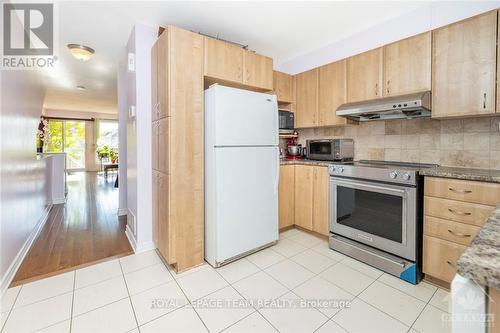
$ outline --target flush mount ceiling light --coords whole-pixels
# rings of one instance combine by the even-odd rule
[[[72,55],[77,59],[82,61],[86,61],[90,59],[94,53],[96,51],[95,50],[87,46],[79,44],[67,44],[67,46]]]
[[[79,85],[75,87],[79,90],[85,90],[86,88],[86,87],[82,85]]]

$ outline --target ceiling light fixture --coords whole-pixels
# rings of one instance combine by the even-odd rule
[[[79,85],[75,87],[79,90],[85,90],[86,88],[86,87],[82,85]]]
[[[87,46],[79,44],[67,44],[67,46],[71,54],[77,59],[82,61],[86,61],[90,59],[95,52],[95,50]]]

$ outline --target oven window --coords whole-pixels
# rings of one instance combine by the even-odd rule
[[[332,146],[330,142],[317,142],[315,143],[311,143],[310,146],[310,153],[312,154],[331,155],[332,147]]]
[[[402,209],[403,203],[401,197],[391,195],[339,186],[337,186],[337,223],[371,234],[400,243],[402,243]]]

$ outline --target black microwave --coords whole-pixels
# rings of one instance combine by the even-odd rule
[[[284,129],[289,130],[294,129],[294,115],[292,112],[279,110],[279,129]]]

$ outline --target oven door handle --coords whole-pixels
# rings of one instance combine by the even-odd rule
[[[351,188],[356,189],[361,189],[361,190],[365,189],[370,190],[381,193],[390,194],[394,194],[399,196],[406,200],[407,196],[407,190],[405,187],[397,188],[387,187],[376,185],[362,183],[354,181],[347,181],[336,179],[332,179],[333,184]]]

